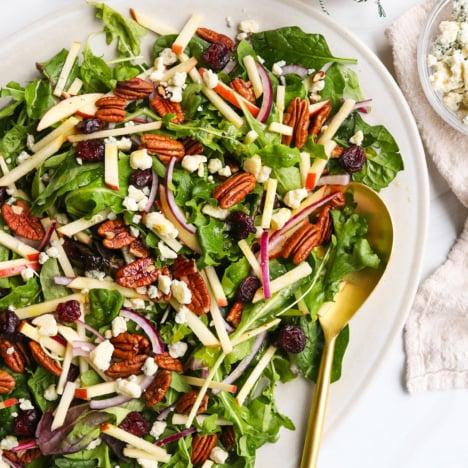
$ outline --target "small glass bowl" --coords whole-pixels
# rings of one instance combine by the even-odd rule
[[[434,90],[430,80],[431,69],[428,65],[428,56],[431,52],[435,40],[439,34],[438,28],[441,21],[449,19],[452,13],[453,5],[453,0],[443,0],[438,2],[430,12],[419,39],[417,54],[418,73],[425,96],[435,111],[445,122],[458,131],[468,136],[468,124],[463,123],[460,116],[446,105],[443,101],[442,95]]]

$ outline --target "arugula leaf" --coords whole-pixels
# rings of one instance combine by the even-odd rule
[[[283,57],[291,64],[299,64],[307,68],[318,70],[326,64],[330,62],[356,63],[356,60],[351,58],[340,58],[333,56],[325,39],[321,34],[312,34],[306,33],[300,28],[296,26],[292,26],[255,33],[250,36],[251,43],[256,53],[264,59],[267,67],[271,69],[274,63],[278,61],[278,57]]]
[[[27,384],[30,389],[36,403],[39,407],[42,412],[44,412],[48,409],[56,406],[56,402],[46,400],[44,395],[48,387],[57,383],[57,378],[41,366],[38,366],[32,376],[28,377]]]
[[[10,97],[11,99],[9,103],[3,107],[0,111],[0,119],[12,116],[19,105],[20,106],[24,101],[24,88],[19,84],[15,82],[11,81],[4,87],[0,89],[0,98]]]
[[[28,116],[33,119],[38,120],[44,115],[47,110],[57,103],[57,98],[53,96],[51,84],[47,80],[41,79],[35,79],[26,86],[25,91],[25,101],[27,106],[26,108]]]
[[[86,92],[106,92],[115,88],[117,80],[114,78],[112,70],[102,58],[95,55],[87,43],[83,49],[83,61],[80,70],[80,75],[83,82],[83,87]]]

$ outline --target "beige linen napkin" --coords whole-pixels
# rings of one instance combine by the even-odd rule
[[[407,365],[406,381],[408,390],[414,392],[432,389],[468,388],[468,218],[463,232],[451,250],[446,261],[428,278],[423,282],[418,291],[405,328],[405,345]],[[419,34],[429,11],[436,2],[432,0],[427,0],[409,10],[386,30],[386,35],[392,47],[396,78],[411,108],[419,128],[427,154],[434,162],[441,175],[446,179],[450,187],[461,202],[468,208],[468,137],[462,135],[443,122],[430,107],[421,88],[417,71],[416,53]]]

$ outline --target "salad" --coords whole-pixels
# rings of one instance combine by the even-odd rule
[[[26,84],[11,81],[0,90],[5,103],[0,110],[0,226],[0,446],[3,463],[10,466],[105,467],[254,466],[257,448],[277,440],[280,429],[294,430],[294,423],[277,409],[274,389],[279,383],[301,378],[315,380],[324,341],[317,318],[338,292],[347,274],[367,267],[378,268],[380,260],[366,239],[367,221],[356,212],[349,181],[361,182],[378,191],[386,187],[404,167],[398,146],[386,128],[365,123],[373,103],[362,94],[351,58],[334,57],[324,37],[293,26],[260,32],[254,20],[242,21],[235,38],[210,29],[196,13],[177,32],[144,13],[131,8],[129,17],[104,4],[91,3],[114,58],[108,59],[93,50],[93,34],[85,43],[73,42],[45,62],[37,63],[37,78]],[[338,380],[350,330],[345,327],[338,341],[332,379]],[[152,57],[141,58],[143,36],[152,38]]]

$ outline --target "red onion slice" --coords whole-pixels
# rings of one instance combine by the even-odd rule
[[[155,442],[156,447],[157,446],[162,446],[167,444],[178,440],[192,434],[196,432],[198,430],[194,427],[192,427],[182,431],[179,433],[173,434],[165,438]]]
[[[264,293],[265,300],[271,297],[270,285],[269,262],[269,252],[268,254],[269,246],[269,236],[267,231],[264,231],[261,236],[260,241],[260,258],[262,278],[262,282]]]
[[[21,450],[26,450],[37,447],[37,444],[35,440],[32,440],[27,442],[21,443],[11,449],[14,452],[23,451]]]
[[[52,220],[49,225],[46,232],[37,249],[37,250],[42,251],[49,243],[56,226],[56,221]]]
[[[316,184],[316,186],[330,185],[348,185],[350,182],[350,174],[346,173],[347,174],[341,174],[325,175],[320,177]]]
[[[97,330],[85,322],[77,318],[76,323],[82,325],[85,329],[89,331],[97,337],[100,342],[105,341],[106,338]]]
[[[273,89],[271,81],[267,71],[260,63],[256,62],[256,64],[262,84],[263,90],[263,96],[261,106],[258,114],[256,119],[262,123],[266,122],[270,114],[272,106],[273,100]]]
[[[73,277],[61,276],[54,276],[54,278],[53,279],[55,284],[59,285],[68,286],[74,279]]]
[[[176,406],[176,404],[175,403],[169,406],[168,406],[161,411],[156,418],[156,420],[161,421],[165,420],[171,412],[175,410]]]
[[[282,67],[282,69],[283,75],[290,74],[295,74],[301,77],[302,78],[306,77],[309,73],[308,69],[302,65],[294,64],[289,64]]]
[[[154,354],[162,354],[164,351],[164,346],[162,341],[156,329],[150,321],[145,317],[138,313],[131,310],[125,309],[120,309],[120,315],[133,321],[142,328],[147,335],[150,340]]]
[[[158,187],[158,178],[156,173],[153,168],[152,173],[152,183],[150,193],[148,199],[148,201],[144,209],[145,212],[149,212],[154,204],[156,198]]]

